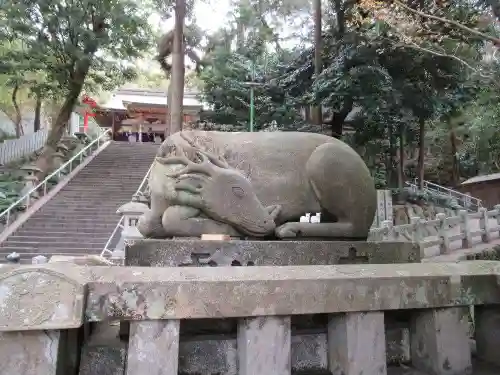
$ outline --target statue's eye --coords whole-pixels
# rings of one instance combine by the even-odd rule
[[[245,193],[243,189],[241,187],[237,187],[236,185],[236,187],[232,187],[233,194],[238,197],[241,198],[243,197]]]

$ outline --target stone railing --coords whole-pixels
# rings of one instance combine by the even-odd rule
[[[456,250],[463,249],[468,249],[482,243],[487,244],[500,237],[500,205],[496,205],[494,210],[488,210],[485,208],[480,208],[478,212],[469,213],[465,210],[461,210],[458,216],[447,217],[444,213],[437,214],[435,220],[425,220],[418,217],[411,218],[411,223],[396,226],[390,221],[384,221],[381,228],[371,228],[369,240],[374,241],[410,241],[421,244],[421,258],[432,256],[448,254]]]
[[[266,267],[224,267],[174,268],[76,266],[68,263],[39,266],[5,266],[1,268],[0,340],[1,374],[34,375],[78,374],[83,375],[117,374],[138,375],[150,374],[175,375],[179,374],[288,375],[296,371],[328,370],[334,374],[357,375],[386,375],[391,341],[388,326],[395,318],[406,325],[409,348],[400,361],[428,375],[472,374],[469,308],[474,305],[473,323],[477,359],[500,366],[497,350],[500,334],[500,292],[497,280],[500,273],[500,262],[475,261],[458,263]],[[88,343],[88,332],[97,326],[114,321],[128,323],[128,341],[114,351],[82,352],[81,342]],[[193,336],[196,325],[205,327],[206,336]],[[210,330],[217,326],[227,335],[210,336]]]

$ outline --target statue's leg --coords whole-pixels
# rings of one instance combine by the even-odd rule
[[[222,234],[234,237],[240,237],[241,235],[232,226],[222,223],[203,217],[198,209],[186,206],[174,206],[170,206],[164,213],[161,222],[167,237],[199,237],[203,234]]]
[[[275,232],[279,238],[306,237],[366,240],[373,218],[376,207],[376,192],[373,185],[373,181],[363,161],[349,148],[342,145],[328,143],[319,146],[311,155],[306,164],[306,173],[318,202],[322,210],[321,223],[306,223],[292,222],[286,223],[277,228]]]
[[[167,235],[164,230],[162,224],[162,216],[164,212],[165,212],[169,205],[167,200],[162,196],[151,192],[151,209],[140,217],[137,227],[140,233],[146,238],[165,238]]]

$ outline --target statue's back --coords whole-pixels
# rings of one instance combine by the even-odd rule
[[[222,155],[229,165],[239,170],[251,181],[257,195],[264,205],[273,204],[281,204],[283,208],[280,218],[300,217],[304,212],[314,212],[321,209],[314,195],[306,173],[306,164],[314,150],[320,145],[327,143],[333,143],[342,148],[352,151],[353,157],[359,158],[355,151],[342,142],[327,136],[313,133],[291,132],[222,132],[193,130],[180,133],[173,134],[168,140],[176,144],[185,144],[187,139],[206,151]]]

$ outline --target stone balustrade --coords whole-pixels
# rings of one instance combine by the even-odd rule
[[[426,375],[460,375],[473,373],[467,316],[468,307],[474,306],[474,335],[478,358],[494,365],[500,365],[497,346],[500,340],[500,293],[498,281],[500,262],[475,260],[474,262],[413,264],[263,267],[216,267],[170,268],[86,266],[59,263],[27,266],[5,266],[0,269],[0,373],[7,375],[71,375],[79,373],[82,346],[89,326],[117,321],[129,323],[129,339],[119,366],[115,372],[105,363],[108,373],[96,368],[86,374],[169,375],[185,374],[286,375],[307,370],[323,370],[325,374],[362,375],[388,374],[386,324],[396,313],[410,319],[408,365]],[[212,337],[205,341],[206,351],[185,338],[189,323],[202,322],[207,326],[216,321],[235,322],[235,334],[223,340]],[[298,330],[296,322],[307,315],[325,325],[319,330]],[[219,343],[210,352],[209,340]]]
[[[470,213],[465,210],[459,211],[459,215],[448,217],[443,213],[436,215],[436,219],[432,220],[425,220],[417,217],[411,218],[411,223],[396,226],[390,221],[384,221],[381,228],[372,228],[370,232],[370,241],[411,241],[420,244],[421,250],[421,258],[432,256],[449,254],[456,250],[471,248],[481,243],[486,244],[496,240],[500,239],[500,205],[496,205],[494,210],[488,210],[485,208],[480,208],[478,212]],[[427,248],[436,247],[439,249],[437,253],[428,253]]]

